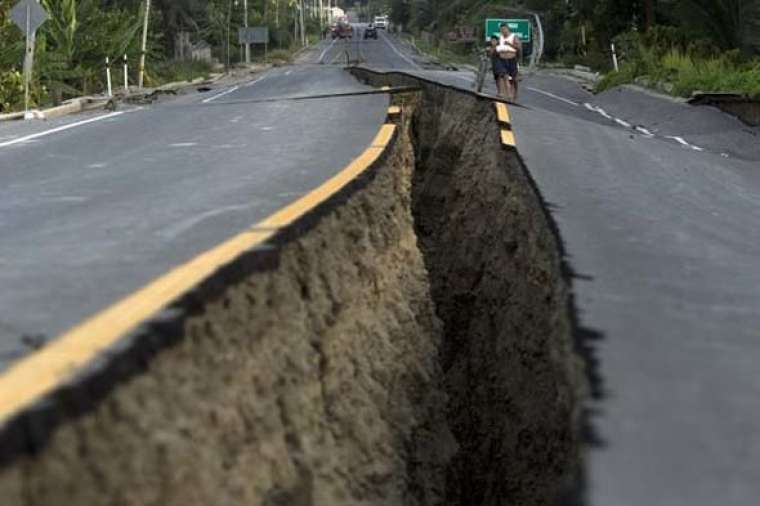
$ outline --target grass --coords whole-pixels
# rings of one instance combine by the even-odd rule
[[[477,54],[473,50],[468,51],[464,50],[460,45],[451,44],[442,40],[438,40],[436,44],[430,43],[421,38],[415,40],[415,44],[419,51],[435,58],[439,61],[456,65],[467,64],[477,66],[479,62]]]
[[[658,58],[650,51],[642,50],[640,57],[636,60],[623,65],[619,72],[609,72],[597,85],[597,91],[603,91],[619,85],[634,82],[638,78],[644,78],[651,83],[667,83],[671,93],[678,96],[687,97],[697,91],[708,92],[734,92],[760,99],[760,58],[746,63],[740,63],[735,55],[730,53],[714,58],[699,58],[690,56],[678,50],[671,50]]]
[[[158,86],[171,82],[190,81],[201,77],[205,78],[209,76],[212,71],[212,65],[207,62],[194,60],[192,61],[167,61],[154,63],[148,67],[148,84],[152,86]]]
[[[287,49],[278,49],[269,51],[268,56],[269,61],[273,63],[284,63],[282,64],[292,63],[294,55],[294,51]]]

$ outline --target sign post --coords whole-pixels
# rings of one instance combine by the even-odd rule
[[[269,30],[267,26],[261,26],[257,27],[239,28],[239,43],[248,47],[252,44],[256,44],[265,45],[265,58],[268,50],[269,34]]]
[[[244,0],[244,29],[247,29],[249,27],[248,22],[248,0]],[[250,65],[251,62],[250,57],[250,44],[245,42],[245,61],[246,65]]]
[[[487,18],[485,25],[485,30],[484,35],[487,42],[493,34],[499,32],[501,24],[506,23],[509,27],[511,32],[517,34],[520,38],[521,42],[526,43],[532,42],[532,25],[530,19],[509,19]]]
[[[30,90],[30,83],[33,72],[33,62],[34,54],[35,34],[37,30],[47,19],[48,15],[44,8],[35,0],[20,0],[12,9],[10,14],[13,21],[26,34],[26,47],[24,63],[25,99],[25,119],[30,119],[33,117],[29,112]]]

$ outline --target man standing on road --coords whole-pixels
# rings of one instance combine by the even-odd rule
[[[516,100],[518,88],[518,70],[517,59],[522,49],[522,45],[518,35],[511,32],[507,23],[501,24],[501,34],[497,50],[503,62],[506,73],[502,85],[506,91],[506,96],[508,100]]]
[[[486,51],[490,57],[493,74],[497,90],[497,95],[507,97],[508,90],[506,89],[505,85],[507,81],[507,70],[505,61],[501,57],[498,51],[498,47],[500,42],[500,34],[495,32],[492,36]]]

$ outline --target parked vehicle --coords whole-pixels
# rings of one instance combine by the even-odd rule
[[[388,20],[387,16],[376,16],[374,20],[374,24],[377,29],[387,29],[388,25]]]

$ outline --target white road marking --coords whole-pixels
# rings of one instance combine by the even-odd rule
[[[174,143],[169,145],[169,147],[190,147],[195,146],[198,144],[195,142],[186,142],[182,143]]]
[[[698,146],[692,144],[687,141],[682,137],[678,136],[666,136],[666,138],[675,140],[676,141],[680,144],[696,151],[704,151],[704,149]]]
[[[394,52],[417,70],[421,70],[421,68],[418,64],[398,50],[394,45],[390,42],[385,34],[381,32],[380,38],[384,40],[384,41]]]
[[[573,101],[546,91],[531,87],[527,87],[528,90],[550,97],[563,102],[577,107],[579,104]],[[588,106],[591,104],[585,104]]]
[[[229,94],[239,89],[239,85],[238,87],[237,85],[213,96],[203,100],[202,103],[205,104],[209,103]]]
[[[601,115],[607,119],[612,120],[613,120],[613,117],[610,115],[603,109],[599,107],[597,107],[597,112]]]
[[[584,103],[584,106],[588,109],[601,115],[607,119],[608,119],[615,122],[616,118],[614,118],[610,115],[603,109],[602,108],[588,103]]]
[[[292,71],[293,70],[289,70],[285,72],[284,75],[287,76],[291,75]]]
[[[633,128],[638,132],[650,138],[654,137],[654,134],[645,128],[640,126],[633,127],[631,124],[621,119],[613,117],[606,112],[601,107],[595,106],[589,103],[584,103],[584,106],[589,110],[595,112],[616,123],[626,128]],[[664,136],[664,138],[674,140],[685,147],[687,147],[695,151],[701,152],[705,151],[704,148],[691,144],[682,137],[678,136]]]
[[[337,39],[333,39],[333,40],[324,50],[320,55],[318,62],[318,63],[322,63],[324,59],[324,58],[329,51],[334,46],[337,41]]]
[[[264,75],[244,85],[245,88],[248,88],[253,86],[259,83],[268,77],[267,75]]]
[[[116,117],[140,109],[135,109],[128,111],[121,111],[115,112],[60,126],[52,129],[18,138],[8,141],[0,143],[0,148],[22,143],[67,130],[88,124]]]

